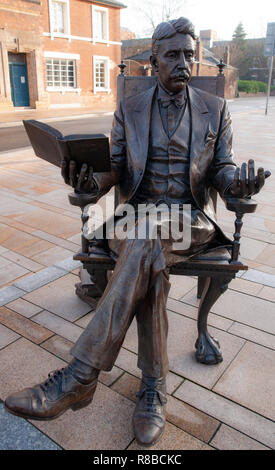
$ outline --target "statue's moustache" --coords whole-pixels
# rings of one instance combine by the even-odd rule
[[[190,73],[187,71],[184,70],[173,74],[171,74],[171,78],[174,79],[179,79],[188,80],[190,77]]]

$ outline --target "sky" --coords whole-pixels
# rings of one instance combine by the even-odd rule
[[[186,16],[195,24],[197,34],[204,29],[212,29],[216,31],[218,35],[218,40],[230,40],[237,25],[242,22],[248,38],[265,37],[268,22],[275,22],[275,0],[190,0],[182,0],[182,8],[179,8],[175,17]],[[121,10],[121,25],[136,33],[137,37],[150,37],[150,28],[143,13],[137,10],[137,5],[145,11],[147,4],[152,4],[152,0],[119,0],[129,8]],[[153,0],[157,8],[161,8],[162,0]]]

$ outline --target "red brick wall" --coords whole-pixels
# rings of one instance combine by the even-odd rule
[[[117,45],[98,43],[93,44],[92,42],[72,39],[70,43],[68,39],[60,38],[54,38],[54,39],[44,36],[44,51],[80,54],[80,60],[76,60],[78,82],[76,87],[82,89],[80,98],[77,93],[66,93],[63,95],[59,92],[50,92],[49,95],[51,104],[57,104],[80,103],[85,106],[102,106],[111,107],[115,105],[116,95],[116,80],[119,70],[117,66],[121,60],[121,46]],[[71,35],[92,38],[92,3],[78,0],[70,0],[70,11]],[[110,61],[110,83],[111,93],[103,92],[93,93],[93,56],[100,56],[109,57]],[[120,40],[120,9],[109,7],[109,40],[119,42]],[[43,24],[44,32],[50,32],[49,13],[48,2],[43,2]],[[45,72],[45,88],[46,86],[46,69]]]
[[[1,0],[0,15],[0,28],[6,29],[10,29],[24,31],[31,31],[40,33],[42,29],[41,16],[41,5],[22,0]]]
[[[225,85],[225,98],[228,99],[232,99],[236,97],[237,86],[238,76],[238,70],[234,68],[226,67],[223,71],[226,78]],[[199,75],[202,76],[216,76],[218,72],[218,70],[217,66],[213,65],[213,66],[202,63],[201,65],[200,63],[200,70]]]

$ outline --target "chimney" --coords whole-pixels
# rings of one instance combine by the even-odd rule
[[[229,46],[226,46],[225,48],[224,59],[224,63],[228,65],[230,64],[230,50]]]

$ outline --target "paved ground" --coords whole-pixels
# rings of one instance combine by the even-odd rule
[[[198,365],[194,358],[197,303],[195,296],[196,279],[173,277],[169,301],[169,350],[171,369],[168,378],[167,430],[155,449],[275,449],[274,401],[275,381],[275,247],[275,193],[273,176],[267,182],[265,190],[258,197],[258,214],[246,217],[243,232],[242,255],[250,267],[249,271],[231,283],[230,288],[213,308],[209,320],[211,332],[220,340],[225,361],[217,366]],[[49,371],[64,365],[70,359],[69,350],[91,318],[90,307],[74,295],[74,285],[78,280],[78,264],[71,259],[79,246],[80,219],[78,209],[71,207],[67,201],[68,188],[64,185],[57,169],[34,157],[30,147],[0,154],[1,171],[0,176],[0,300],[0,399],[4,400],[9,393],[44,379]],[[127,335],[124,346],[111,373],[100,374],[100,383],[92,405],[76,413],[68,412],[53,422],[28,422],[7,414],[0,402],[0,449],[138,449],[131,426],[131,420],[138,383],[136,327],[134,323]],[[275,173],[275,102],[273,98],[268,116],[263,116],[264,101],[239,100],[230,104],[233,113],[234,145],[237,160],[242,161],[252,157]],[[219,220],[228,234],[233,232],[233,216],[225,211],[221,202],[219,209]]]

